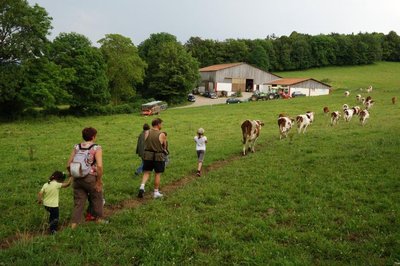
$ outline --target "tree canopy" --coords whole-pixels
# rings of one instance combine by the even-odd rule
[[[109,82],[109,87],[113,103],[117,104],[121,102],[127,101],[136,95],[137,86],[143,83],[144,76],[147,65],[140,57],[138,53],[138,50],[129,38],[123,36],[118,34],[107,34],[104,39],[99,40],[101,47],[100,49],[103,55],[107,65],[107,75]]]
[[[110,99],[110,93],[107,86],[108,82],[106,74],[106,64],[99,49],[93,47],[87,37],[76,33],[62,33],[54,39],[50,52],[50,59],[56,64],[62,68],[73,72],[74,76],[66,86],[66,90],[71,97],[69,103],[72,109],[83,110],[100,104],[107,104]]]
[[[196,86],[199,80],[199,66],[197,60],[192,57],[176,39],[176,37],[167,33],[160,33],[158,34],[153,34],[139,46],[139,52],[143,59],[147,62],[148,66],[145,79],[144,86],[142,86],[141,92],[144,97],[152,97],[172,103],[179,103],[186,99],[187,94]]]

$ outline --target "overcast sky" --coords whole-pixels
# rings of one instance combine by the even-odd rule
[[[75,32],[85,35],[97,46],[97,41],[110,33],[117,33],[130,38],[136,46],[148,38],[153,33],[166,32],[176,36],[179,41],[184,43],[192,36],[222,41],[229,38],[244,38],[251,39],[264,38],[268,35],[274,34],[278,36],[289,35],[293,31],[314,35],[318,34],[341,33],[376,32],[387,33],[392,30],[400,34],[400,0],[337,0],[333,1],[321,0],[193,0],[57,0],[27,0],[32,5],[36,3],[45,8],[53,19],[52,24],[53,28],[50,39],[54,38],[61,32]]]

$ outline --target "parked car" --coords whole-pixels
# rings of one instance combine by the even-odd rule
[[[195,96],[192,94],[188,94],[188,98],[187,96],[188,101],[193,102],[197,101],[196,100]]]
[[[208,91],[204,93],[203,96],[213,99],[217,99],[218,97],[216,93],[214,92],[210,92]]]
[[[243,103],[242,102],[242,100],[238,98],[229,98],[226,100],[226,104]]]
[[[306,96],[307,95],[303,93],[298,91],[296,91],[292,93],[292,96],[293,98],[296,97]]]

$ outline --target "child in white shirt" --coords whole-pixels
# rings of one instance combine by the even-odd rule
[[[197,136],[194,137],[194,140],[196,144],[196,149],[198,160],[197,172],[197,176],[201,176],[201,171],[204,158],[205,154],[207,141],[207,137],[205,136],[204,135],[204,130],[203,128],[199,128],[197,132]]]

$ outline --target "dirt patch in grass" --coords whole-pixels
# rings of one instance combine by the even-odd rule
[[[106,205],[104,209],[104,215],[106,219],[114,215],[123,210],[135,208],[148,202],[153,200],[152,193],[146,193],[142,199],[136,198],[127,199],[119,203],[111,205]],[[49,234],[45,231],[41,230],[42,231],[37,231],[19,232],[14,235],[4,238],[0,240],[0,249],[7,249],[11,247],[18,242],[26,242],[31,240],[35,237]],[[191,173],[176,181],[170,183],[163,186],[163,193],[169,194],[185,186],[190,183],[199,178],[195,173]],[[240,154],[236,154],[224,160],[217,161],[211,164],[203,170],[203,175],[208,173],[224,167],[228,165],[232,162],[238,160],[243,156]],[[67,221],[59,226],[59,231],[61,231],[70,225]],[[260,150],[264,149],[267,144],[258,144],[256,147]]]

